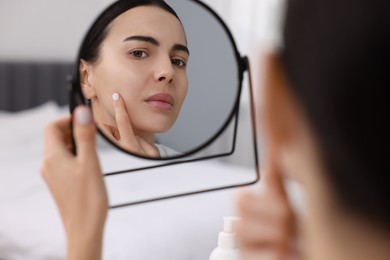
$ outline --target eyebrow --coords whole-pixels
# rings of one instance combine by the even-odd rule
[[[135,35],[134,36],[126,37],[128,38],[124,39],[124,42],[129,41],[141,41],[149,43],[156,46],[160,46],[160,44],[155,38],[147,36]],[[179,51],[183,51],[187,53],[189,55],[190,53],[188,47],[184,45],[180,44],[175,44],[172,48],[172,50]]]

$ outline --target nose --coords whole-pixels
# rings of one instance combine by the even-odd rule
[[[155,75],[155,80],[158,82],[163,82],[172,83],[174,79],[175,71],[172,63],[170,58],[163,58],[158,64]]]

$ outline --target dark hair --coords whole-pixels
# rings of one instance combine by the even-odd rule
[[[165,1],[161,0],[119,0],[110,6],[97,18],[88,32],[85,37],[81,46],[78,60],[83,59],[87,61],[92,62],[96,61],[99,55],[99,51],[101,44],[108,34],[111,22],[117,17],[130,9],[134,8],[138,6],[146,6],[151,5],[159,7],[167,11],[176,17],[180,22],[180,20],[176,13]]]
[[[100,14],[89,29],[82,42],[75,65],[75,70],[74,77],[72,80],[72,88],[70,100],[71,113],[77,105],[81,103],[85,104],[87,102],[83,97],[80,85],[79,63],[81,59],[92,63],[97,61],[98,57],[99,57],[100,47],[109,32],[111,22],[120,15],[130,9],[140,6],[156,6],[172,14],[181,22],[175,11],[163,0],[120,0],[113,3]]]
[[[385,123],[389,118],[390,58],[390,0],[288,0],[284,31],[284,47],[281,54],[281,61],[292,91],[303,109],[319,142],[327,174],[329,180],[343,206],[356,213],[390,227],[390,187],[386,177],[390,174],[389,161],[389,128]]]

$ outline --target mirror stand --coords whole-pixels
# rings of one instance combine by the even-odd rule
[[[257,145],[257,136],[255,108],[254,104],[253,85],[251,79],[251,74],[249,61],[247,57],[242,57],[243,71],[247,71],[248,83],[249,106],[243,106],[238,103],[234,116],[225,132],[220,135],[214,142],[197,154],[180,159],[173,159],[164,163],[156,162],[152,166],[148,160],[138,158],[138,160],[144,160],[146,167],[132,168],[127,171],[112,172],[105,174],[105,179],[110,200],[110,208],[119,208],[127,206],[173,198],[238,187],[248,186],[257,182],[260,178],[259,159]],[[248,147],[245,156],[251,164],[244,167],[230,162],[237,161],[237,156],[244,156],[236,152],[236,147],[240,146],[238,135],[245,136],[251,136],[251,142],[252,148]],[[245,120],[245,125],[241,124],[239,117],[240,109],[246,109],[250,111],[240,111],[250,115],[250,120]],[[220,143],[226,144],[226,139],[231,146],[224,147],[224,153],[212,153],[216,150],[221,152]],[[225,172],[217,173],[214,169],[216,164],[227,168]],[[124,186],[124,190],[114,189],[110,189],[111,184],[116,187],[119,182]],[[153,189],[149,188],[154,185],[159,185],[159,193],[153,194]],[[252,174],[241,174],[240,170],[244,169]],[[132,201],[123,201],[123,198],[132,198]],[[165,191],[161,195],[161,187],[166,187]],[[188,176],[195,173],[196,171],[196,178]],[[240,96],[241,101],[246,97]],[[187,172],[190,167],[192,172]],[[171,183],[173,178],[176,183]],[[142,189],[144,185],[148,189]],[[215,145],[218,149],[213,149]],[[125,172],[130,174],[120,174]],[[157,181],[156,176],[160,176]]]

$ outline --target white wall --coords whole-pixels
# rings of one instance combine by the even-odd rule
[[[10,59],[15,60],[53,60],[57,59],[66,60],[73,60],[76,56],[77,49],[86,30],[98,13],[113,0],[0,0],[0,60]],[[225,20],[232,32],[238,44],[240,51],[246,54],[253,54],[255,48],[267,45],[278,40],[274,17],[279,8],[279,4],[282,0],[203,0],[208,4]]]
[[[0,0],[0,60],[58,60],[73,61],[76,57],[78,47],[85,32],[95,17],[110,1],[106,0]]]

